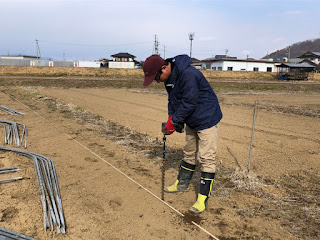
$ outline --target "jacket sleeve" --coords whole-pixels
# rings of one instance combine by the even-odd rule
[[[199,81],[197,81],[197,76],[191,71],[192,72],[184,71],[180,77],[179,85],[180,83],[181,94],[182,100],[180,104],[173,115],[172,121],[176,123],[185,122],[185,119],[193,113],[196,107],[199,95]]]
[[[172,107],[170,102],[168,100],[168,114],[169,116],[174,114],[173,113]]]

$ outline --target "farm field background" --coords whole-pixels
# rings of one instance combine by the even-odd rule
[[[55,164],[59,182],[67,227],[67,235],[58,235],[51,231],[44,232],[42,211],[33,163],[29,160],[11,153],[0,153],[0,168],[17,166],[23,170],[16,174],[25,177],[23,181],[0,185],[0,226],[39,239],[213,239],[190,222],[195,222],[219,239],[320,239],[320,204],[320,170],[320,85],[317,74],[312,82],[281,82],[271,78],[236,75],[225,77],[207,76],[219,98],[224,116],[220,124],[217,158],[217,176],[207,212],[195,217],[186,212],[194,202],[198,188],[199,170],[194,177],[188,193],[165,194],[165,201],[184,215],[182,217],[154,196],[161,196],[162,135],[160,131],[161,125],[167,118],[167,96],[161,84],[154,84],[149,88],[142,88],[143,77],[142,70],[126,71],[105,71],[98,76],[90,73],[69,73],[77,70],[64,68],[58,69],[59,73],[55,75],[32,67],[23,69],[0,68],[0,104],[24,112],[26,116],[12,116],[0,111],[0,118],[23,123],[28,127],[28,151],[35,152],[51,158]],[[167,138],[167,157],[166,184],[174,183],[181,158],[184,139],[184,134],[175,133]],[[259,101],[250,172],[246,173],[248,161],[254,102]]]

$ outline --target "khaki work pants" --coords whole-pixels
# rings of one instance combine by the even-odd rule
[[[195,165],[197,160],[198,160],[202,172],[215,173],[216,169],[216,153],[218,137],[218,124],[210,128],[198,131],[197,130],[193,130],[186,125],[186,143],[184,147],[184,161],[190,164]]]

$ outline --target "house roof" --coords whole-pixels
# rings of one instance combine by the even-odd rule
[[[109,62],[111,60],[104,58],[99,60],[101,62]]]
[[[22,55],[3,55],[0,57],[5,58],[16,57],[31,58],[39,58],[36,56]]]
[[[217,59],[221,59],[228,58],[229,60],[229,58],[233,59],[237,59],[237,57],[232,57],[225,55],[215,55],[215,57],[213,58]]]
[[[192,58],[191,57],[192,64],[194,62],[198,62],[199,60],[200,59]]]
[[[308,59],[304,59],[298,63],[306,63],[312,65],[312,66],[316,66],[317,64]]]
[[[314,68],[314,66],[310,64],[303,62],[305,63],[294,64],[296,63],[283,63],[277,66],[278,67],[282,67],[297,68]]]
[[[313,52],[309,51],[299,56],[298,58],[302,58],[313,57],[320,57],[320,52]]]
[[[268,63],[276,63],[273,61],[264,60],[250,59],[244,59],[228,58],[222,58],[218,59],[214,58],[209,58],[211,59],[207,59],[200,61],[203,62],[214,62],[225,61],[242,62],[251,62]]]
[[[133,58],[137,57],[133,55],[128,53],[118,53],[110,56],[112,56],[112,57],[127,58]]]

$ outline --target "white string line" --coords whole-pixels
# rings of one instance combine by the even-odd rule
[[[91,150],[84,145],[68,134],[64,132],[57,127],[51,122],[32,109],[28,106],[16,99],[12,96],[6,92],[3,93],[7,94],[10,97],[30,110],[43,119],[51,125],[61,133],[65,135],[69,138],[77,143],[91,153],[100,159],[114,169],[123,175],[136,184],[154,197],[161,202],[174,211],[179,215],[182,217],[186,216],[185,215],[166,202],[164,201],[156,195],[146,188],[129,176],[117,168],[107,161]],[[216,240],[220,240],[208,231],[193,221],[190,222]]]

